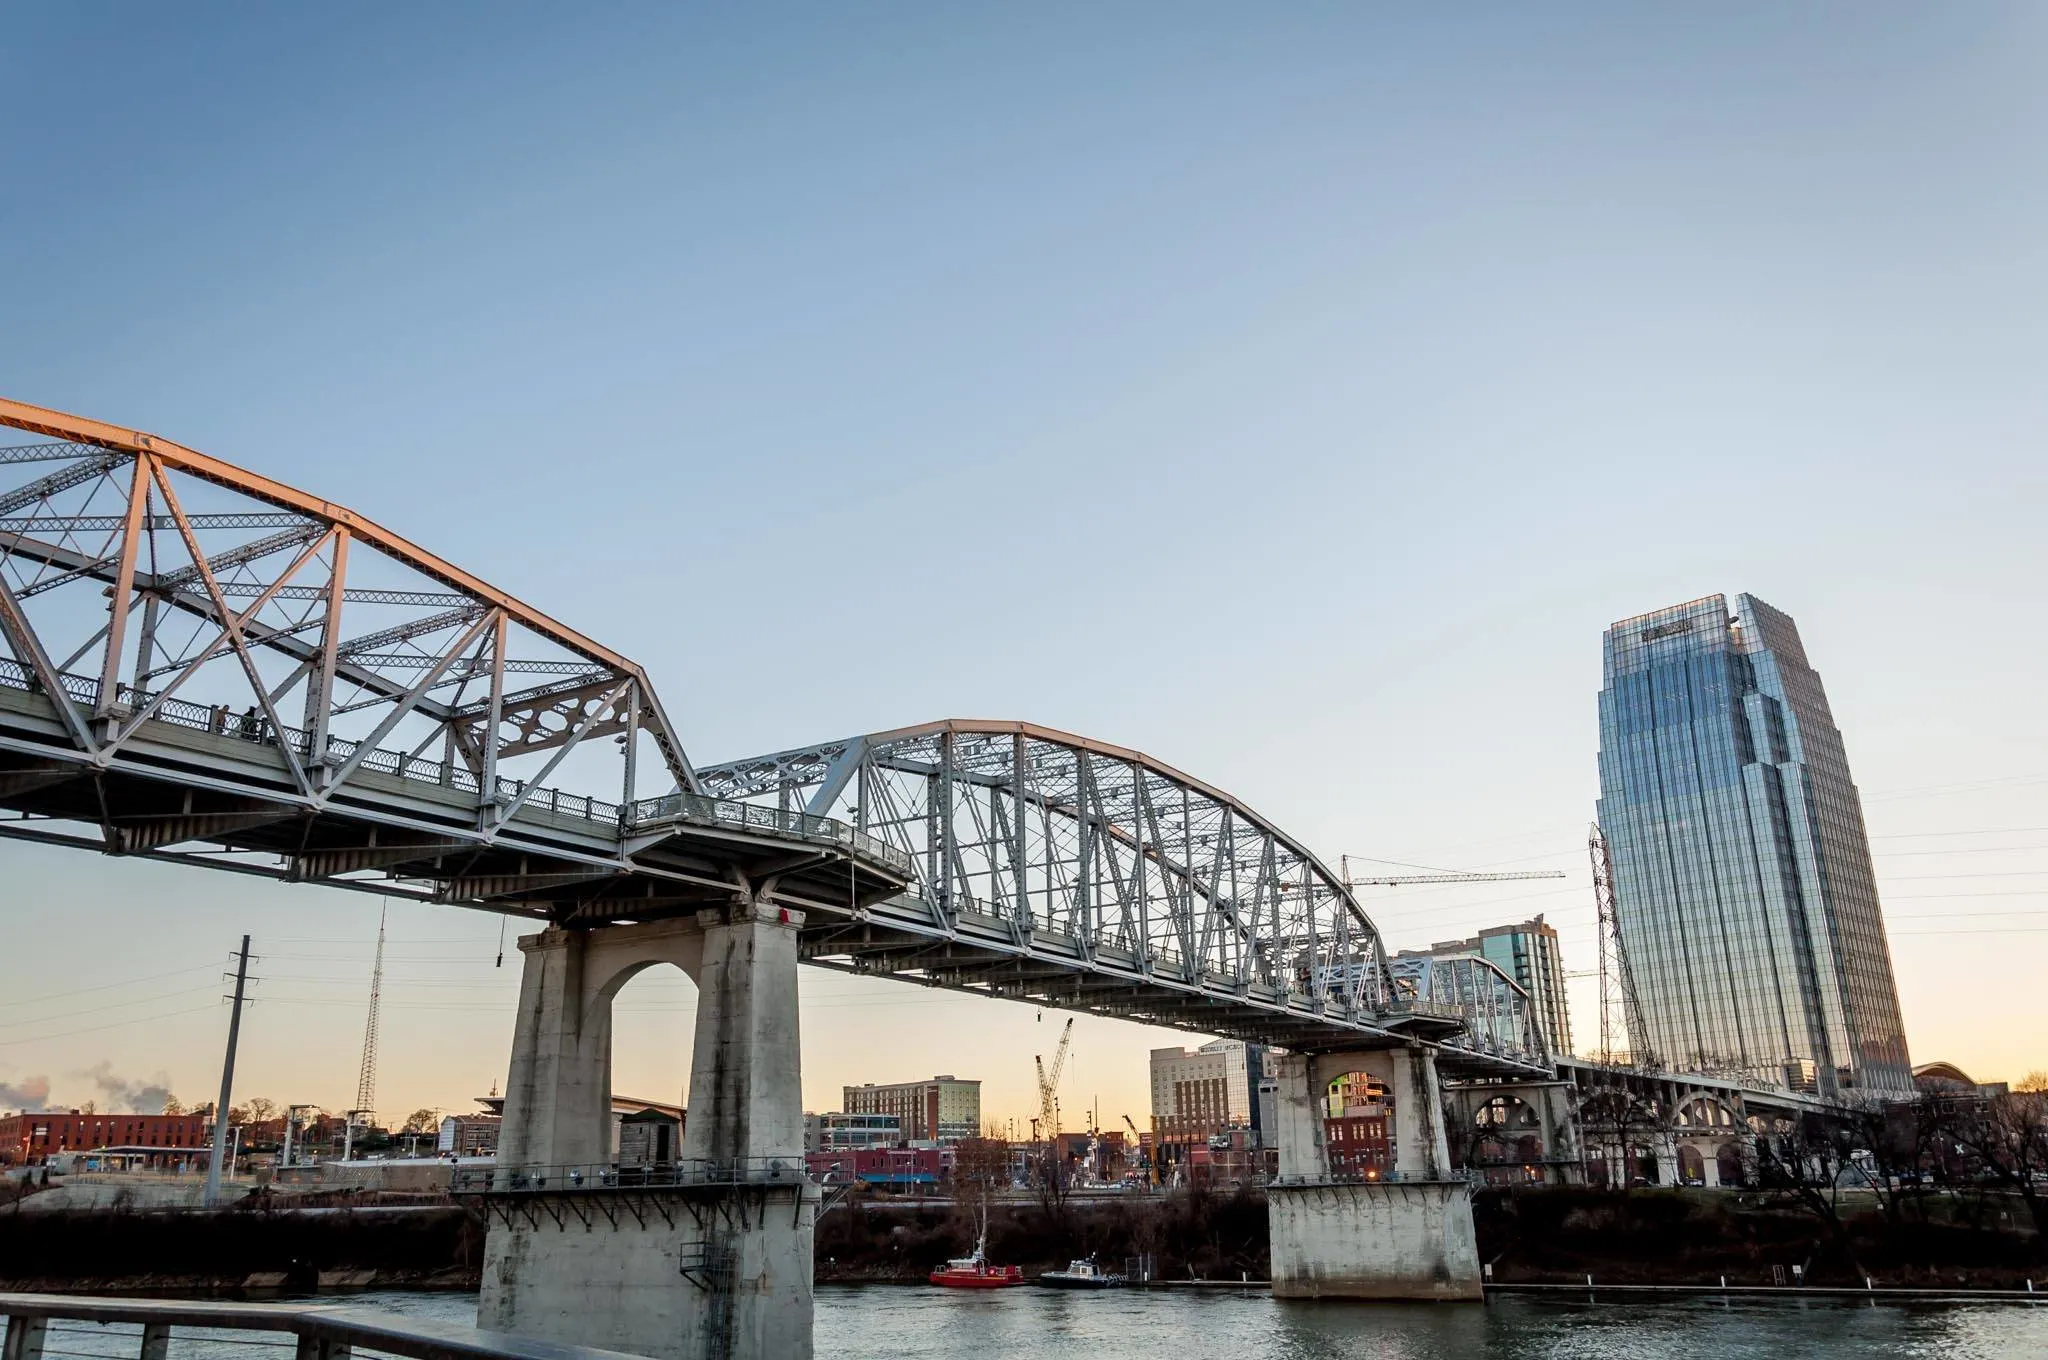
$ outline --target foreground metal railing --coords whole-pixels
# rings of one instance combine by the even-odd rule
[[[44,1360],[51,1357],[114,1357],[121,1353],[108,1342],[124,1341],[139,1360],[172,1360],[173,1342],[181,1354],[233,1345],[252,1350],[294,1351],[294,1360],[349,1360],[356,1351],[416,1360],[629,1360],[620,1352],[531,1340],[504,1333],[339,1305],[307,1303],[241,1303],[0,1293],[0,1316],[6,1317],[5,1360]],[[221,1331],[271,1333],[265,1338],[208,1335]]]
[[[811,1179],[802,1158],[757,1158],[753,1159],[695,1159],[644,1165],[594,1164],[536,1165],[509,1167],[485,1166],[457,1168],[451,1177],[452,1194],[537,1194],[576,1191],[629,1190],[700,1187],[802,1185]]]

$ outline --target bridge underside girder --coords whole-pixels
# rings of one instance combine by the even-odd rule
[[[53,720],[35,721],[51,706],[39,695],[0,687],[0,812],[0,836],[192,864],[286,880],[472,907],[570,925],[590,925],[687,915],[750,894],[802,909],[823,904],[846,908],[849,894],[886,895],[902,886],[886,869],[832,846],[673,819],[631,827],[632,834],[530,800],[501,828],[482,827],[474,795],[413,780],[362,778],[326,798],[303,796],[284,778],[262,743],[231,735],[179,731],[176,742],[133,741],[114,762],[99,765],[60,745]],[[412,785],[396,796],[384,785]]]
[[[1204,1034],[1225,1036],[1304,1052],[1395,1047],[1456,1031],[1457,1023],[1404,1014],[1346,1017],[1332,1008],[1316,1013],[1266,989],[1244,988],[1226,997],[1178,979],[1117,969],[1098,955],[1082,967],[1067,942],[1039,936],[1030,947],[1045,952],[1020,955],[1010,946],[890,924],[918,918],[924,905],[898,898],[863,911],[861,919],[811,917],[800,943],[806,963],[860,976],[879,977]],[[1538,1070],[1529,1064],[1445,1048],[1438,1059],[1447,1071],[1474,1076],[1527,1076]]]

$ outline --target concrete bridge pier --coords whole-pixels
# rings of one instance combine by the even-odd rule
[[[1362,1298],[1400,1300],[1477,1300],[1482,1292],[1469,1182],[1451,1174],[1434,1056],[1427,1048],[1417,1047],[1360,1052],[1285,1055],[1277,1060],[1279,1162],[1277,1180],[1268,1187],[1273,1293],[1286,1298]],[[1393,1167],[1379,1180],[1334,1176],[1324,1134],[1330,1082],[1351,1072],[1363,1072],[1384,1084],[1392,1099]]]
[[[525,964],[497,1165],[483,1199],[489,1219],[478,1325],[528,1337],[678,1360],[811,1357],[813,1236],[820,1195],[804,1172],[796,973],[799,912],[745,902],[690,918],[577,930],[550,929],[519,941]],[[610,1123],[611,1008],[614,996],[637,972],[663,964],[679,967],[698,984],[698,1007],[687,1115],[680,1161],[650,1167],[615,1166]]]

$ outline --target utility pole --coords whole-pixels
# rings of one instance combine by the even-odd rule
[[[207,1208],[217,1208],[220,1196],[223,1159],[227,1152],[228,1136],[228,1116],[241,1017],[245,994],[249,957],[250,937],[245,934],[241,942],[221,1086],[216,1106],[211,1155],[204,1194],[204,1203]]]

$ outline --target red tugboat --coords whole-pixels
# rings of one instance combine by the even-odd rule
[[[974,1289],[994,1289],[1021,1285],[1026,1282],[1021,1268],[1017,1266],[992,1266],[985,1258],[985,1233],[978,1239],[973,1254],[966,1257],[949,1259],[944,1266],[931,1272],[928,1279],[932,1284],[951,1288]]]

